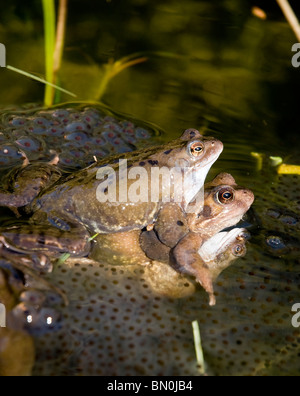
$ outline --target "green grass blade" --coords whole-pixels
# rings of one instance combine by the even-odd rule
[[[37,81],[44,84],[49,87],[54,88],[64,93],[73,97],[77,97],[77,95],[56,85],[51,83],[50,82],[46,80],[29,73],[14,67],[9,65],[7,65],[7,69],[8,69],[15,72],[20,74]],[[50,103],[49,107],[51,105]]]

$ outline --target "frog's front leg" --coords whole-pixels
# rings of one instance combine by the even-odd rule
[[[155,223],[154,229],[159,239],[162,243],[172,249],[189,231],[186,219],[186,216],[178,205],[174,203],[170,203],[164,205],[160,211],[156,222]]]
[[[203,242],[203,240],[200,234],[190,232],[187,236],[182,239],[175,248],[171,251],[170,256],[170,260],[172,267],[179,272],[184,273],[195,276],[197,280],[209,295],[209,305],[212,306],[216,304],[214,293],[213,282],[213,277],[209,268],[202,260],[198,252]]]
[[[84,227],[76,224],[69,225],[69,230],[64,230],[49,226],[49,224],[30,224],[32,225],[16,226],[1,230],[2,237],[4,237],[6,244],[10,249],[18,251],[35,252],[41,252],[52,257],[60,257],[62,254],[67,253],[73,256],[82,257],[87,256],[90,250],[90,235]]]

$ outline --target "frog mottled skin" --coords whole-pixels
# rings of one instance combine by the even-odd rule
[[[61,179],[50,188],[43,192],[30,206],[33,215],[28,226],[20,227],[13,227],[3,230],[2,234],[10,245],[30,251],[44,251],[53,256],[58,256],[65,252],[75,256],[86,256],[90,249],[90,237],[96,233],[114,233],[135,230],[140,230],[153,223],[159,218],[160,212],[174,202],[174,190],[171,191],[170,203],[163,202],[163,190],[159,195],[158,202],[139,202],[99,202],[97,195],[100,183],[96,176],[108,165],[116,172],[116,180],[121,179],[119,164],[119,160],[124,158],[128,160],[127,167],[142,167],[150,177],[152,168],[159,167],[187,169],[188,175],[196,177],[197,183],[190,183],[188,194],[183,195],[182,202],[176,202],[180,210],[184,211],[203,186],[207,174],[212,164],[216,161],[223,149],[223,145],[219,140],[209,137],[203,137],[196,129],[187,129],[180,138],[166,145],[147,149],[113,157],[108,160],[99,161],[86,169],[74,173],[66,179]],[[128,180],[128,190],[133,185],[134,181]]]
[[[32,202],[39,194],[41,192],[56,182],[61,176],[61,172],[57,167],[58,157],[55,157],[52,161],[47,163],[39,162],[31,163],[25,158],[23,165],[13,168],[6,177],[6,191],[0,191],[0,206],[5,206],[11,208],[19,217],[18,208],[24,207],[32,203]]]

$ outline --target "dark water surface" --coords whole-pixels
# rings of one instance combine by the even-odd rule
[[[119,374],[166,375],[198,374],[195,359],[191,323],[195,318],[199,321],[208,375],[299,375],[300,359],[300,332],[292,324],[291,306],[300,301],[299,281],[300,175],[278,176],[275,169],[266,165],[262,171],[257,170],[257,162],[251,155],[252,151],[282,157],[286,163],[300,165],[299,158],[298,92],[300,88],[299,69],[293,68],[291,47],[297,41],[276,4],[266,10],[269,18],[264,21],[251,15],[252,1],[237,0],[225,1],[165,1],[135,0],[96,2],[88,0],[84,2],[74,1],[70,4],[65,53],[61,75],[61,84],[78,95],[80,101],[95,99],[103,72],[102,64],[112,58],[117,59],[134,53],[148,57],[147,61],[126,70],[112,79],[101,101],[115,110],[160,126],[165,132],[163,137],[166,141],[178,137],[185,128],[204,128],[224,142],[224,152],[211,171],[210,177],[221,171],[232,173],[238,183],[254,190],[256,201],[248,219],[252,236],[247,255],[223,273],[217,285],[217,307],[208,308],[206,294],[199,289],[192,297],[178,301],[155,297],[147,287],[144,273],[131,269],[115,270],[109,266],[90,264],[60,266],[51,279],[70,294],[71,305],[63,310],[65,324],[61,330],[36,339],[37,361],[34,374],[74,375],[78,374],[103,375]],[[43,50],[41,9],[38,1],[25,2],[13,1],[0,18],[1,42],[6,44],[9,64],[32,72],[43,73]],[[44,89],[38,84],[5,70],[0,70],[1,105],[41,102]],[[107,290],[107,283],[114,281],[113,285]]]

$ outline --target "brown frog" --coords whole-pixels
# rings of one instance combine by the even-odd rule
[[[200,212],[195,214],[190,213],[185,214],[174,204],[164,211],[162,218],[159,218],[151,231],[135,231],[119,234],[100,235],[92,252],[92,258],[101,259],[113,264],[140,264],[153,266],[152,260],[168,265],[155,267],[162,269],[161,277],[166,278],[174,273],[169,266],[170,262],[178,272],[186,273],[195,277],[211,295],[211,303],[213,303],[213,292],[211,270],[204,270],[205,265],[198,253],[202,244],[224,228],[234,226],[248,210],[254,199],[253,192],[236,185],[235,181],[231,175],[223,173],[217,176],[212,182],[205,185],[204,201]]]
[[[59,256],[63,253],[69,253],[75,256],[86,256],[90,249],[90,236],[99,233],[116,233],[134,230],[140,230],[156,221],[170,205],[176,205],[180,211],[185,211],[189,204],[203,186],[207,173],[222,151],[223,145],[219,140],[209,137],[203,137],[196,129],[187,129],[180,138],[165,145],[111,157],[97,162],[91,166],[75,173],[65,179],[60,179],[51,187],[39,195],[27,209],[33,213],[29,225],[22,227],[13,227],[3,230],[2,234],[9,245],[29,251],[43,251],[52,256]],[[152,189],[152,172],[163,168],[174,171],[171,175],[170,179],[184,175],[185,182],[181,186],[182,194],[178,194],[178,189],[171,185],[168,192],[165,182],[158,189]],[[145,200],[123,199],[132,195],[137,196],[136,189],[142,194],[141,181],[146,181],[148,192]],[[119,160],[127,161],[128,178],[124,171],[125,163]],[[134,181],[137,169],[140,173],[140,179]],[[111,199],[114,191],[118,199]],[[153,192],[156,199],[152,199]]]

